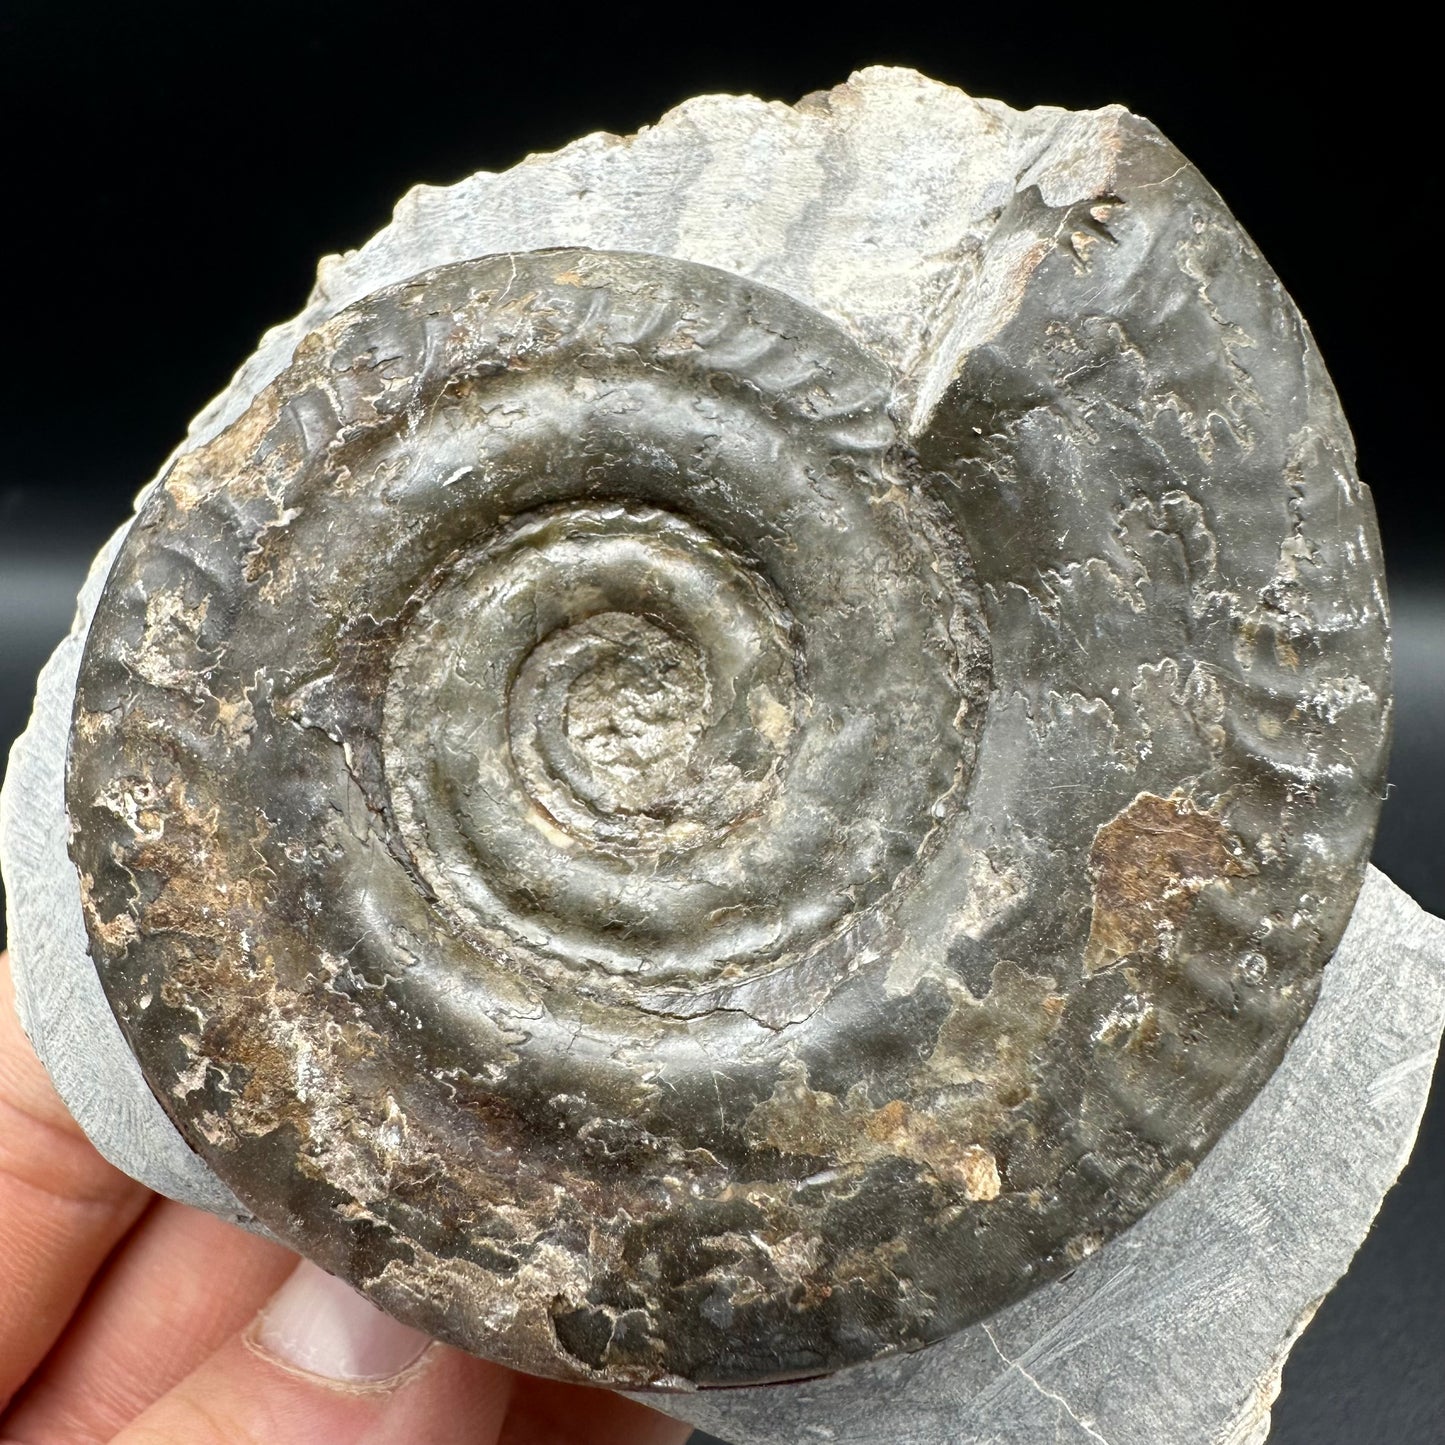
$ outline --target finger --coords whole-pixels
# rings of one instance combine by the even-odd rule
[[[498,1445],[682,1445],[691,1436],[692,1428],[608,1391],[519,1376],[514,1386],[512,1402]]]
[[[115,1445],[376,1445],[495,1445],[509,1398],[512,1378],[508,1371],[430,1342],[425,1336],[387,1317],[346,1286],[305,1262],[297,1268],[252,1327],[227,1342],[200,1367],[113,1438]]]
[[[297,1262],[289,1251],[194,1209],[163,1199],[151,1208],[98,1277],[91,1292],[61,1340],[0,1422],[0,1436],[22,1445],[101,1445],[190,1373],[251,1320]]]
[[[0,1273],[0,1410],[40,1361],[63,1328],[107,1254],[140,1215],[150,1195],[144,1189],[101,1158],[69,1116],[19,1026],[7,956],[0,953],[0,1238],[4,1243],[4,1261]]]

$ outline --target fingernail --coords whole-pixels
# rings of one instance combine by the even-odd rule
[[[427,1336],[390,1318],[350,1287],[304,1260],[263,1310],[249,1335],[251,1345],[288,1367],[327,1379],[353,1385],[376,1385],[391,1380],[416,1363],[431,1342]]]

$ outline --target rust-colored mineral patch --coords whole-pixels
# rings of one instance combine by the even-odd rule
[[[1132,954],[1164,952],[1191,909],[1200,891],[1209,884],[1244,873],[1233,838],[1216,814],[1196,808],[1186,795],[1177,792],[1166,797],[1144,792],[1096,832],[1090,855],[1093,901],[1090,935],[1084,962],[1086,974],[1108,969]]]

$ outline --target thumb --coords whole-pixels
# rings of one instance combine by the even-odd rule
[[[511,1393],[511,1375],[506,1369],[458,1353],[391,1319],[349,1287],[304,1261],[253,1323],[114,1438],[114,1445],[406,1445],[490,1445],[499,1435]]]

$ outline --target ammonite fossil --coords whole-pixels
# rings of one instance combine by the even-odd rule
[[[1328,378],[1295,307],[1213,192],[1153,127],[1123,112],[1017,114],[896,72],[870,72],[844,89],[709,134],[704,101],[629,144],[603,140],[417,200],[369,251],[333,265],[305,317],[271,344],[141,504],[90,628],[77,693],[67,795],[93,960],[149,1084],[192,1147],[268,1229],[429,1332],[525,1370],[604,1383],[724,1385],[808,1376],[935,1341],[1076,1264],[1180,1183],[1266,1080],[1304,1019],[1358,889],[1379,801],[1389,704],[1385,606],[1372,512]]]

